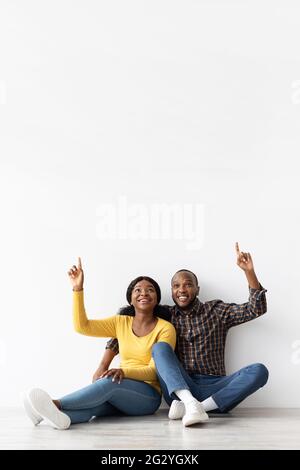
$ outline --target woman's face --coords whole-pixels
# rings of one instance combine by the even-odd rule
[[[149,281],[143,280],[135,285],[132,291],[131,298],[131,303],[135,309],[145,312],[153,312],[154,307],[157,305],[157,295],[154,287]]]

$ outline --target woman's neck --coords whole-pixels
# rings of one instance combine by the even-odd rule
[[[140,337],[148,335],[156,326],[158,319],[153,314],[153,312],[137,312],[136,310],[134,318],[133,316],[132,329],[133,333],[137,336]]]
[[[152,323],[156,318],[153,314],[153,312],[140,312],[136,310],[135,313],[134,320],[135,324],[142,325],[148,325]]]

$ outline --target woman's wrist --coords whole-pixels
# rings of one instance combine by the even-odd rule
[[[83,291],[83,287],[79,288],[73,288],[74,293],[75,292],[78,292]]]

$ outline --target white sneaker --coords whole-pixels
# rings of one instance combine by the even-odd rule
[[[209,420],[209,417],[202,405],[199,401],[195,400],[192,401],[186,405],[186,412],[182,419],[182,422],[185,427],[195,424],[205,422]]]
[[[185,407],[183,402],[178,400],[173,400],[170,407],[168,416],[170,420],[182,419],[185,413]]]
[[[68,429],[71,423],[69,416],[59,410],[53,402],[51,398],[48,393],[40,389],[36,388],[29,391],[28,397],[35,412],[39,414],[42,418],[46,418],[56,429]]]
[[[36,412],[31,403],[26,392],[24,392],[21,394],[22,402],[23,400],[23,405],[27,415],[33,423],[34,425],[38,425],[43,419],[43,417],[42,417]]]

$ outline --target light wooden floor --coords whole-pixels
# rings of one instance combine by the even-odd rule
[[[227,416],[214,416],[205,424],[184,428],[181,421],[170,421],[167,416],[167,410],[161,409],[154,416],[138,417],[101,418],[86,424],[73,425],[68,431],[58,431],[43,423],[35,427],[31,424],[22,408],[0,408],[0,449],[139,449],[242,449],[300,449],[300,409],[250,408],[237,408]]]

